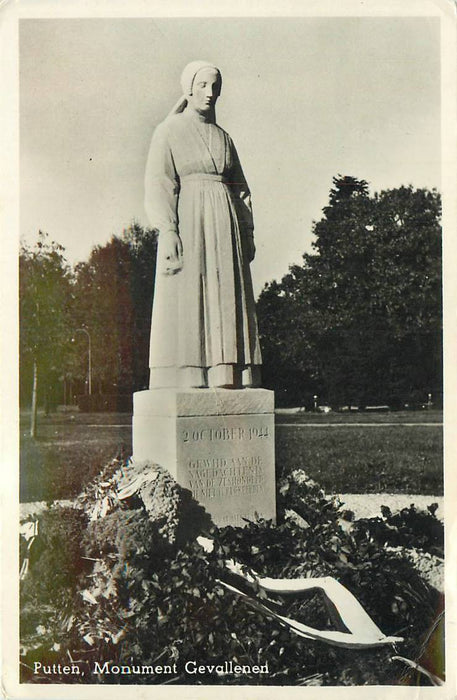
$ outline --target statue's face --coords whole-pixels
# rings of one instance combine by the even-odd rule
[[[206,68],[199,71],[194,78],[192,89],[192,94],[188,96],[188,102],[195,110],[201,113],[206,113],[214,108],[216,102],[220,94],[221,88],[221,82],[219,73],[213,69]]]

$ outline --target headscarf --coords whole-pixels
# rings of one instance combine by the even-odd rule
[[[221,81],[221,75],[219,69],[213,64],[206,61],[198,60],[187,64],[182,73],[180,81],[183,93],[168,115],[169,116],[183,112],[188,103],[187,96],[191,94],[194,80],[198,72],[204,69],[211,69],[217,72]]]

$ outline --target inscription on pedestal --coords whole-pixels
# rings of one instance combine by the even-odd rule
[[[206,507],[216,525],[244,526],[247,520],[254,520],[258,517],[275,520],[274,415],[274,392],[262,389],[211,389],[159,390],[137,392],[134,396],[133,436],[133,456],[135,460],[156,462],[167,468],[180,484],[192,491],[194,497]]]
[[[224,416],[222,420],[220,416],[188,417],[178,419],[178,480],[192,491],[195,498],[208,508],[216,524],[244,524],[243,518],[255,519],[256,515],[269,519],[275,519],[274,480],[274,423],[271,414],[258,415]]]
[[[264,490],[264,481],[260,457],[240,458],[230,457],[232,458],[189,460],[188,466],[190,487],[196,498],[217,498],[238,493],[257,493]]]

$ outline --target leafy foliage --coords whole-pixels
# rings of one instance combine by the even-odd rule
[[[211,518],[204,508],[196,502],[189,490],[181,487],[162,466],[154,463],[114,459],[103,469],[101,474],[94,479],[79,496],[78,502],[85,510],[92,522],[101,524],[103,533],[101,537],[95,536],[94,547],[98,541],[102,552],[105,551],[103,542],[108,542],[103,523],[112,515],[110,511],[118,509],[124,502],[131,508],[140,508],[147,516],[146,521],[154,525],[154,529],[158,537],[154,549],[158,549],[160,541],[165,552],[179,547],[202,532],[212,528]],[[115,530],[117,539],[119,533]]]
[[[87,526],[87,519],[84,512],[71,507],[58,507],[51,507],[39,520],[39,535],[30,550],[30,568],[33,573],[22,582],[20,595],[21,607],[21,637],[23,641],[21,654],[25,660],[37,661],[57,657],[57,652],[67,644],[67,622],[78,607],[78,591],[82,589],[86,578],[91,573],[92,563],[84,557],[82,535]]]
[[[413,400],[424,402],[429,391],[439,398],[441,387],[441,259],[440,198],[436,191],[403,187],[369,196],[367,183],[348,176],[334,178],[328,206],[323,209],[323,218],[314,224],[314,253],[303,255],[303,266],[293,266],[280,283],[273,282],[265,287],[257,304],[267,383],[278,391],[283,401],[293,401],[312,406],[312,394],[334,405],[365,405],[369,403],[388,403],[394,406]]]
[[[408,547],[417,547],[433,555],[444,558],[444,524],[436,518],[434,514],[437,508],[437,504],[431,504],[426,511],[418,510],[412,503],[409,508],[404,508],[397,513],[392,514],[391,510],[386,505],[382,507],[382,518],[359,519],[355,527],[360,531],[365,531],[366,535],[373,539],[381,546],[387,545],[395,547],[399,546]]]
[[[32,371],[33,363],[37,365],[39,373],[41,395],[45,396],[58,377],[69,354],[70,333],[69,322],[73,301],[73,292],[71,270],[64,256],[64,248],[54,241],[49,241],[49,235],[40,231],[35,246],[21,246],[19,264],[20,317],[20,347],[22,394],[31,392]]]
[[[88,261],[77,265],[75,271],[75,293],[77,301],[74,322],[76,326],[85,325],[92,336],[93,376],[96,389],[108,393],[127,392],[146,387],[147,379],[149,334],[155,274],[156,236],[154,231],[143,229],[135,223],[120,236],[113,236],[107,244],[94,247]],[[81,364],[74,367],[75,375],[81,374]]]
[[[40,232],[35,248],[22,247],[20,258],[21,352],[21,394],[23,402],[30,398],[31,370],[33,361],[37,361],[44,374],[44,384],[52,386],[57,398],[58,383],[65,377],[72,382],[73,393],[83,393],[87,374],[87,338],[75,333],[77,329],[83,329],[90,335],[91,343],[93,392],[104,392],[109,394],[130,393],[147,385],[149,335],[155,273],[156,247],[156,233],[134,223],[119,236],[114,236],[106,245],[94,247],[88,261],[80,263],[72,270],[64,259],[64,248],[55,242],[49,242],[47,234]]]
[[[435,191],[402,187],[369,195],[367,182],[348,176],[336,176],[321,220],[314,224],[314,252],[303,256],[303,265],[293,265],[280,282],[270,282],[260,295],[257,311],[262,345],[264,384],[276,390],[278,402],[313,406],[313,396],[335,405],[382,403],[393,405],[426,401],[428,392],[438,401],[441,390],[441,256],[440,195]],[[30,364],[38,355],[54,388],[63,374],[74,383],[73,393],[82,393],[87,370],[87,341],[79,334],[70,352],[69,341],[77,327],[91,333],[93,391],[105,394],[126,394],[147,387],[149,338],[157,246],[156,233],[134,223],[119,236],[114,236],[106,245],[94,247],[88,261],[82,262],[71,272],[63,257],[63,249],[41,233],[35,251],[24,248],[21,255],[21,379],[23,399],[30,395]]]
[[[333,575],[354,593],[383,631],[406,636],[401,652],[415,659],[440,604],[439,596],[423,581],[408,559],[388,552],[362,529],[345,530],[341,525],[342,506],[335,498],[327,498],[321,488],[298,469],[280,482],[278,495],[279,525],[262,521],[248,523],[245,528],[209,528],[215,546],[211,554],[204,551],[191,531],[179,541],[163,528],[162,507],[152,508],[154,497],[149,486],[146,492],[147,510],[138,490],[123,501],[110,501],[106,508],[97,507],[117,489],[121,493],[129,465],[112,462],[80,498],[80,510],[52,510],[41,516],[40,531],[64,561],[42,561],[48,548],[37,554],[23,590],[22,604],[27,612],[33,597],[35,617],[25,615],[23,629],[23,681],[44,682],[28,671],[31,661],[40,658],[51,663],[68,652],[86,672],[86,676],[63,676],[52,681],[156,684],[165,682],[162,675],[91,676],[93,662],[158,664],[176,664],[176,671],[166,680],[180,683],[322,685],[396,684],[402,682],[398,665],[390,661],[392,650],[383,648],[361,651],[339,649],[297,637],[264,614],[240,601],[237,596],[221,587],[217,580],[228,578],[224,563],[230,557],[264,575],[287,577]],[[298,599],[269,597],[267,604],[317,627],[332,626],[332,618],[320,597],[313,593]],[[183,671],[187,659],[203,664],[230,661],[241,664],[268,664],[268,675],[221,676],[216,674],[190,675]],[[51,592],[49,586],[56,566],[64,570],[67,565],[73,567],[70,579],[59,578]],[[162,482],[156,496],[172,487],[163,471],[151,483]],[[59,616],[55,603],[63,597],[72,616]],[[54,538],[58,518],[63,523],[60,544]],[[203,517],[199,527],[208,533],[208,524]],[[36,576],[44,577],[44,584],[36,587]],[[90,574],[81,562],[92,562]],[[133,476],[141,477],[142,469],[138,465]],[[76,543],[71,551],[66,542]]]

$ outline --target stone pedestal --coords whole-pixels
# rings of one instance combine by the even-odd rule
[[[241,526],[246,524],[243,518],[253,520],[257,516],[275,520],[274,418],[274,392],[263,389],[155,389],[134,393],[133,458],[138,461],[150,460],[164,466],[182,486],[191,490],[194,496],[212,516],[215,524]]]

